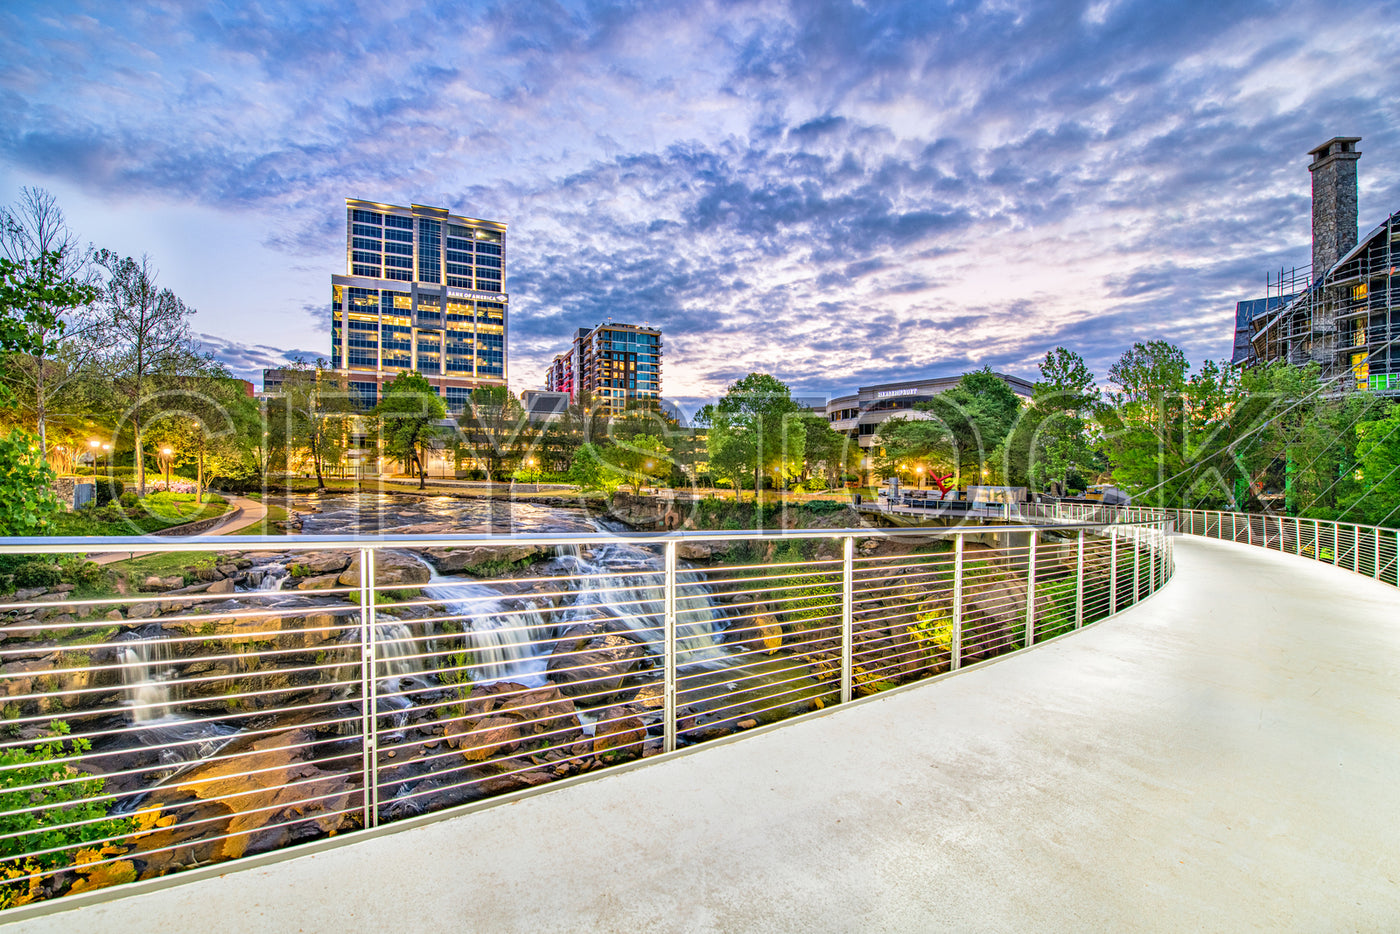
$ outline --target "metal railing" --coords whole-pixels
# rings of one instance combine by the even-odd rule
[[[1017,515],[1024,521],[1149,523],[1166,521],[1175,532],[1256,546],[1327,563],[1400,588],[1400,530],[1378,526],[1282,515],[1213,510],[1197,510],[1067,504],[1020,504]]]
[[[102,546],[160,553],[121,564],[84,584],[23,588],[0,602],[0,904],[12,906],[357,831],[715,739],[949,672],[1044,642],[1120,611],[1159,589],[1172,575],[1171,541],[1165,519],[1075,523],[1062,516],[1049,525],[936,529],[474,537],[133,539]],[[51,556],[89,551],[91,540],[0,541],[0,555]]]

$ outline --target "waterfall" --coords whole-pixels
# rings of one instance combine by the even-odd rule
[[[142,632],[140,638],[125,643],[117,649],[121,677],[133,723],[140,725],[165,720],[172,716],[172,703],[178,699],[179,686],[169,641],[158,629]]]
[[[616,619],[641,636],[653,654],[660,654],[664,637],[665,612],[662,574],[655,568],[653,556],[631,545],[604,544],[595,548],[589,562],[580,557],[565,556],[560,559],[579,579],[573,583],[578,592],[569,617],[582,620],[602,612]],[[722,617],[697,573],[681,570],[677,574],[676,615],[677,664],[682,665],[709,662],[725,657],[720,641]]]
[[[257,587],[258,592],[280,591],[288,573],[288,568],[283,565],[274,564],[268,566],[263,572]]]
[[[419,641],[415,639],[411,629],[403,622],[394,621],[375,624],[376,680],[420,675],[424,670],[424,659],[420,657],[424,652]]]
[[[536,603],[526,600],[513,609],[506,605],[504,594],[486,585],[440,575],[433,569],[429,584],[424,587],[424,592],[444,604],[452,614],[467,617],[466,634],[472,658],[469,673],[474,682],[485,684],[506,681],[536,687],[545,684],[545,669],[556,634],[553,626],[545,620]]]

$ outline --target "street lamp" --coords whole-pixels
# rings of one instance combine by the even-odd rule
[[[203,429],[199,420],[194,420],[193,425],[196,431],[198,447],[198,467],[196,489],[196,504],[202,504],[202,491],[204,483],[204,448]]]
[[[916,489],[922,489],[922,484],[924,468],[921,466],[917,466],[916,469],[917,478],[916,483]]]
[[[165,465],[166,492],[171,492],[171,482],[170,473],[173,450],[169,447],[163,447],[162,452]]]

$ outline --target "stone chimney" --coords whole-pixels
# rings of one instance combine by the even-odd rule
[[[1354,148],[1361,137],[1336,137],[1310,151],[1313,160],[1309,167],[1312,178],[1312,275],[1316,280],[1358,242],[1357,161],[1361,153]]]

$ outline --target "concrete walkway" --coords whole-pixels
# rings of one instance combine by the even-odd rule
[[[267,509],[264,503],[244,497],[233,495],[226,496],[230,506],[222,521],[198,534],[202,536],[229,535],[259,523],[267,516]],[[89,559],[100,565],[105,565],[157,553],[153,551],[95,553],[88,555]],[[177,534],[178,528],[165,530],[162,534],[167,536]]]
[[[1395,930],[1400,923],[1400,627],[1395,590],[1332,568],[1239,545],[1181,538],[1176,581],[1125,615],[1031,652],[915,689],[678,758],[358,844],[13,924],[12,932],[317,931],[792,931],[797,932]]]

